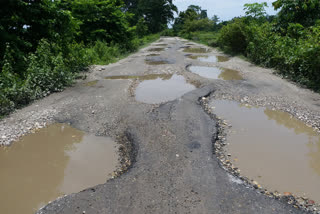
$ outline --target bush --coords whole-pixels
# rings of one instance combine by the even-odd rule
[[[45,40],[41,40],[35,53],[29,56],[29,64],[27,69],[27,73],[26,84],[32,88],[36,89],[42,94],[36,94],[36,98],[42,97],[54,92],[60,91],[72,83],[74,76],[70,69],[65,64],[61,53],[59,53],[56,56],[54,52],[55,46],[50,44]]]
[[[119,46],[117,45],[111,44],[110,46],[108,43],[101,41],[97,41],[92,47],[88,48],[88,54],[90,58],[92,63],[95,64],[101,65],[110,63],[116,60],[116,58],[120,56],[121,52]]]
[[[320,91],[320,76],[319,72],[320,68],[320,27],[316,26],[304,29],[299,25],[289,24],[288,34],[283,36],[283,35],[273,32],[271,24],[266,23],[261,26],[249,24],[247,32],[247,38],[249,42],[248,46],[245,52],[248,58],[254,62],[269,67],[276,68],[280,74],[292,80],[308,87],[316,91]]]
[[[67,65],[72,72],[75,73],[82,71],[88,67],[92,61],[88,53],[88,49],[85,47],[83,43],[81,43],[79,44],[74,42],[68,46],[68,53],[64,60],[66,65]]]
[[[161,32],[161,36],[165,36],[172,37],[177,36],[177,35],[174,31],[173,29],[167,29]]]
[[[246,26],[243,20],[241,19],[237,19],[233,22],[221,28],[218,38],[218,40],[219,46],[223,49],[228,52],[235,53],[245,53],[248,44],[246,36]]]

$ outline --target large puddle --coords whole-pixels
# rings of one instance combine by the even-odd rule
[[[199,75],[206,78],[214,79],[233,80],[242,80],[243,78],[240,74],[240,72],[235,70],[222,68],[214,67],[196,66],[190,66],[189,69],[191,72]]]
[[[145,103],[152,104],[156,104],[169,101],[176,99],[180,97],[186,93],[195,89],[196,88],[194,85],[187,83],[184,77],[180,75],[173,74],[169,79],[162,78],[158,78],[153,80],[146,80],[139,84],[136,90],[136,100]]]
[[[145,61],[146,64],[151,65],[155,65],[170,64],[174,64],[175,62],[173,59],[169,59],[158,56],[148,56]]]
[[[220,117],[227,120],[232,126],[227,136],[227,143],[229,143],[227,149],[231,156],[234,165],[240,169],[242,174],[256,181],[265,188],[282,193],[289,192],[302,196],[306,196],[320,203],[320,134],[316,132],[302,122],[294,118],[287,113],[268,109],[268,108],[243,106],[236,102],[217,100],[211,103],[211,106],[215,107],[214,112]]]
[[[150,52],[160,52],[165,50],[165,48],[151,48],[147,50]]]
[[[19,142],[15,142],[9,147],[0,148],[0,183],[1,193],[0,197],[1,213],[10,214],[32,214],[42,206],[62,195],[78,192],[85,189],[105,182],[111,175],[118,165],[117,144],[109,138],[87,135],[82,132],[67,125],[61,124],[55,124],[22,138]]]
[[[194,53],[208,53],[211,51],[207,48],[198,48],[186,47],[188,48],[184,48],[183,52]]]
[[[154,80],[160,78],[164,80],[167,80],[171,78],[172,76],[172,74],[147,74],[149,75],[144,75],[140,76],[136,75],[127,75],[111,76],[105,77],[105,79],[110,80],[126,80],[131,79],[148,80]]]
[[[202,62],[209,62],[213,63],[220,62],[225,62],[229,60],[230,60],[230,58],[225,56],[219,56],[221,55],[216,56],[212,56],[198,55],[189,55],[188,57],[192,59],[194,59],[198,60]]]

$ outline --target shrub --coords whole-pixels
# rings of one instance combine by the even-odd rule
[[[32,88],[37,89],[36,91],[42,94],[36,94],[36,98],[42,97],[54,92],[60,91],[72,83],[74,77],[70,69],[65,64],[63,60],[62,54],[55,55],[54,51],[49,43],[45,40],[41,40],[35,53],[29,56],[29,64],[27,69],[27,73],[26,84]]]
[[[220,31],[218,39],[219,46],[225,50],[225,51],[233,53],[245,53],[248,44],[246,36],[246,26],[242,19],[236,19],[235,21],[223,27]]]

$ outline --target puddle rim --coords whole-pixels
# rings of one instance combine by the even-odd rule
[[[185,70],[186,68],[187,72],[189,72],[207,80],[214,80],[231,81],[244,81],[246,79],[244,73],[241,71],[223,67],[224,66],[220,66],[219,63],[208,63],[205,65],[204,66],[204,62],[198,62],[194,64],[192,63],[191,63],[185,66]],[[239,79],[225,80],[221,78],[218,78],[216,79],[204,77],[198,74],[191,71],[189,68],[193,66],[198,67],[216,68],[217,68],[223,71],[225,71],[230,70],[238,72],[238,73],[242,78],[243,79]]]
[[[231,160],[232,154],[231,155],[227,152],[226,148],[227,144],[226,139],[228,132],[231,128],[225,123],[224,119],[215,114],[209,106],[210,100],[218,99],[219,100],[232,101],[237,102],[241,104],[246,104],[242,102],[234,99],[218,98],[217,99],[214,95],[215,92],[211,92],[210,94],[203,97],[199,99],[200,105],[204,110],[212,119],[216,121],[217,128],[217,132],[213,134],[216,137],[212,139],[213,148],[212,150],[212,154],[218,161],[219,166],[231,176],[242,181],[239,185],[243,185],[254,190],[259,193],[279,201],[283,201],[290,206],[298,209],[316,214],[319,214],[320,202],[316,202],[310,198],[304,196],[296,195],[292,193],[288,195],[282,194],[276,191],[270,191],[254,181],[245,175],[241,174],[239,168],[233,165]],[[273,109],[288,113],[294,118],[298,120],[307,125],[305,122],[299,119],[294,115],[281,109],[273,108]],[[258,105],[255,107],[261,107],[268,108],[268,106]],[[318,133],[320,133],[320,130],[313,129]],[[299,203],[302,199],[303,203]],[[312,200],[312,204],[308,203]],[[315,207],[317,211],[314,210]]]

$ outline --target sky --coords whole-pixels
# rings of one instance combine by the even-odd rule
[[[186,10],[189,5],[197,5],[201,7],[202,9],[206,9],[208,12],[208,16],[210,19],[213,15],[217,15],[220,19],[221,20],[226,21],[231,19],[234,17],[244,15],[245,13],[243,9],[243,5],[247,3],[253,3],[257,2],[259,3],[263,2],[267,2],[269,7],[267,8],[266,9],[268,15],[273,15],[277,12],[273,10],[272,3],[276,0],[173,0],[174,4],[177,6],[179,11],[183,11]]]

